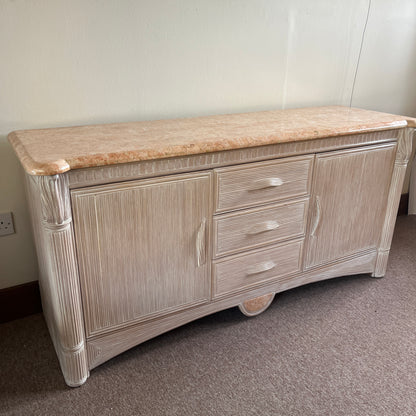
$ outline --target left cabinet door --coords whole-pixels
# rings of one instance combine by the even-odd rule
[[[87,337],[139,321],[208,301],[210,297],[210,229],[212,212],[211,203],[211,173],[178,175],[148,180],[143,180],[72,190],[71,195],[83,306]]]

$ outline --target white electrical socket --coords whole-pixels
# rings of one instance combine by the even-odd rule
[[[12,213],[10,212],[8,213],[4,213],[0,214],[0,236],[3,236],[15,233],[13,222]]]

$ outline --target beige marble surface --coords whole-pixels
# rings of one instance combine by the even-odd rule
[[[62,173],[67,170],[122,163],[220,151],[294,141],[299,141],[371,131],[401,128],[409,124],[416,126],[416,120],[407,117],[339,106],[329,106],[238,114],[179,119],[137,122],[45,129],[14,131],[8,137],[26,171],[33,175],[50,175]]]

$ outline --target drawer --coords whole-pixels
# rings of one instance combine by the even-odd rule
[[[264,162],[247,164],[242,166],[214,169],[216,182],[216,211],[219,212],[236,209],[308,194],[310,188],[310,184],[313,155],[296,157]]]
[[[249,254],[240,254],[213,262],[214,283],[214,297],[245,288],[270,280],[272,280],[300,271],[303,240],[297,240],[297,241],[268,248],[254,251]]]
[[[305,234],[308,200],[303,200],[298,202],[282,204],[224,214],[218,217],[214,218],[214,252],[216,257],[237,252],[237,251],[259,247],[263,245],[291,238],[302,236]]]

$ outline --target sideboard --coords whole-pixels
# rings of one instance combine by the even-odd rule
[[[411,152],[415,121],[405,117],[337,106],[181,119],[20,131],[10,133],[9,138],[26,172],[27,193],[32,219],[40,272],[40,284],[44,315],[68,386],[79,386],[87,380],[90,370],[135,345],[188,322],[223,309],[238,306],[244,315],[253,316],[265,311],[277,293],[303,284],[344,275],[368,273],[377,278],[385,274],[392,236],[407,163]]]

